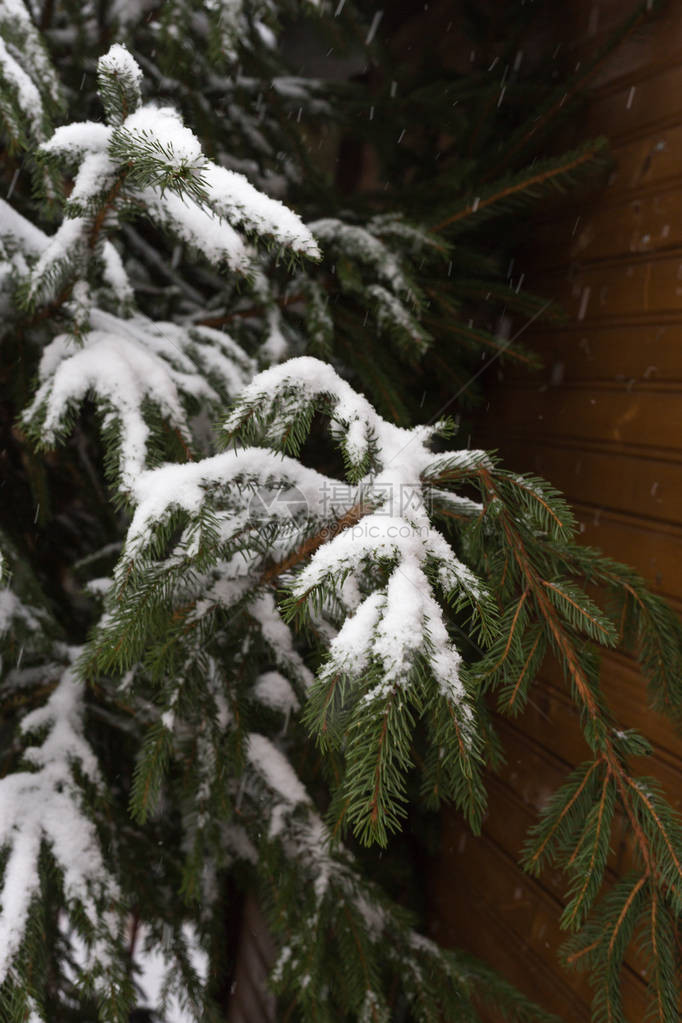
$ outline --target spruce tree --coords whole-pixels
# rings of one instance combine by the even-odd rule
[[[390,850],[411,805],[455,804],[477,832],[487,803],[482,769],[501,755],[487,707],[519,714],[546,653],[561,661],[592,755],[553,797],[529,836],[524,863],[533,872],[553,860],[567,875],[567,961],[592,970],[595,1020],[621,1020],[619,976],[627,950],[636,939],[647,957],[654,1019],[678,1019],[679,922],[682,905],[682,829],[654,781],[635,775],[631,760],[650,752],[646,737],[621,729],[599,686],[599,649],[617,646],[640,657],[655,707],[675,715],[682,699],[680,624],[632,571],[577,543],[572,512],[550,483],[503,468],[493,453],[469,449],[440,405],[461,413],[459,392],[486,355],[532,362],[532,355],[502,336],[500,317],[556,315],[544,300],[509,284],[508,260],[525,210],[605,164],[602,139],[548,159],[541,127],[581,81],[547,83],[542,66],[522,75],[517,56],[529,12],[513,11],[499,69],[399,68],[378,35],[377,13],[358,4],[169,1],[158,8],[47,2],[37,14],[17,0],[0,0],[0,93],[6,197],[0,200],[4,501],[1,525],[0,1009],[10,1022],[125,1021],[138,1002],[137,968],[146,955],[162,959],[166,975],[160,1013],[182,1011],[187,1019],[223,1019],[232,963],[226,931],[234,890],[256,893],[278,948],[271,980],[282,1020],[478,1020],[481,1006],[497,1005],[509,1021],[547,1017],[487,966],[425,938],[414,915],[378,881],[377,848]],[[277,32],[301,19],[382,69],[372,87],[293,74]],[[318,153],[353,135],[375,147],[377,185],[349,195]],[[609,888],[604,882],[612,830],[621,817],[633,834],[632,870]],[[475,5],[457,12],[478,32]],[[625,32],[652,6],[644,3],[622,27]],[[436,135],[444,155],[427,167]],[[437,130],[423,112],[439,111]]]

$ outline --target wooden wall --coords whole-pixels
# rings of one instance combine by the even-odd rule
[[[525,284],[565,305],[571,319],[561,329],[535,328],[523,338],[541,353],[546,367],[537,377],[517,377],[505,370],[503,380],[490,389],[490,408],[475,443],[499,448],[510,467],[541,473],[564,491],[575,508],[584,540],[638,569],[653,589],[682,611],[682,5],[673,0],[655,21],[632,35],[609,57],[593,83],[583,138],[602,133],[610,138],[616,165],[608,185],[590,200],[571,204],[551,222],[532,227]],[[560,943],[561,879],[549,872],[534,881],[516,867],[518,850],[538,808],[576,762],[588,755],[568,695],[555,665],[544,666],[530,709],[520,720],[498,722],[508,761],[499,776],[489,778],[490,808],[482,839],[474,839],[455,814],[446,815],[442,855],[435,867],[433,930],[439,940],[466,947],[493,963],[524,990],[569,1023],[590,1019],[590,990],[578,975],[565,973],[557,963],[556,950]],[[644,684],[634,664],[615,653],[603,661],[603,685],[622,724],[639,727],[654,743],[655,757],[644,769],[658,776],[678,809],[682,802],[682,742],[668,722],[647,708]],[[582,53],[590,52],[629,5],[621,0],[592,3],[571,3],[567,39]],[[637,962],[631,959],[623,979],[629,1021],[639,1023],[645,1016],[644,985]],[[623,834],[612,853],[611,870],[618,872],[627,853],[627,836]]]

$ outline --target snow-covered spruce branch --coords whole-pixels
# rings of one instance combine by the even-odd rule
[[[106,617],[99,630],[94,656],[100,667],[130,663],[149,640],[144,623],[165,608],[180,647],[206,616],[221,610],[240,614],[269,587],[290,577],[287,613],[297,618],[306,606],[321,629],[335,633],[323,668],[308,694],[307,719],[325,745],[350,728],[354,746],[347,757],[347,819],[366,840],[384,841],[398,823],[395,809],[403,797],[413,715],[446,720],[452,734],[433,768],[476,823],[484,802],[477,774],[481,754],[474,709],[476,696],[468,692],[462,664],[437,595],[456,608],[466,607],[485,634],[495,620],[486,591],[429,520],[426,475],[437,459],[427,445],[438,428],[401,429],[387,422],[329,366],[311,358],[300,358],[259,374],[241,394],[223,429],[235,449],[198,462],[152,469],[137,479],[133,493],[136,506]],[[328,477],[271,448],[278,441],[295,452],[305,440],[314,411],[328,412],[331,436],[343,452],[348,478]],[[449,456],[465,469],[481,464],[481,452],[460,452]],[[332,539],[317,542],[325,529]],[[199,572],[188,586],[189,573]]]
[[[105,860],[90,808],[84,805],[83,783],[98,790],[102,782],[96,758],[83,734],[83,687],[70,664],[44,671],[44,681],[55,687],[45,704],[25,715],[20,723],[23,740],[22,767],[0,780],[0,846],[4,853],[4,866],[0,891],[0,985],[13,991],[13,997],[31,1011],[31,1019],[42,1020],[30,997],[42,988],[44,979],[36,976],[34,985],[22,981],[23,967],[31,962],[39,937],[42,908],[49,888],[56,884],[63,900],[67,933],[86,954],[79,982],[84,990],[97,997],[113,1019],[126,996],[122,906],[117,880]],[[79,652],[69,651],[71,659]]]
[[[356,1019],[370,1023],[391,1019],[391,1006],[380,977],[386,962],[400,971],[408,1005],[417,1018],[429,1019],[445,1012],[454,1020],[467,1000],[500,1008],[511,1021],[551,1019],[469,956],[445,950],[414,930],[410,914],[387,898],[378,886],[364,879],[351,852],[330,835],[290,763],[272,741],[261,734],[249,733],[246,744],[246,757],[250,771],[240,790],[240,816],[231,834],[228,826],[227,844],[247,860],[259,879],[263,902],[273,932],[281,941],[272,976],[286,1015],[294,1005],[305,1017],[334,1020],[340,1000],[351,1006]],[[294,914],[284,900],[285,891],[297,907]]]
[[[0,713],[5,724],[18,720],[17,737],[5,751],[0,787],[0,1004],[7,1019],[44,1023],[54,1018],[52,1006],[57,995],[70,1007],[90,1005],[89,1011],[112,1023],[126,1023],[135,994],[132,982],[128,935],[130,902],[121,867],[126,837],[115,822],[116,812],[109,783],[98,762],[97,735],[92,743],[94,718],[116,723],[119,741],[126,731],[116,706],[132,709],[113,693],[93,702],[75,667],[81,649],[67,646],[38,583],[8,539],[1,535],[3,586],[0,590]],[[201,987],[187,966],[182,933],[175,933],[168,949],[168,927],[159,946],[164,948],[172,987],[185,1003],[189,997],[198,1009],[202,1001]],[[136,701],[137,732],[145,718],[144,701]],[[158,935],[162,928],[158,919],[147,917],[147,924]],[[50,956],[58,956],[50,968],[45,966]]]
[[[262,238],[297,255],[318,257],[319,251],[311,233],[288,208],[254,189],[243,176],[215,165],[203,156],[199,142],[172,109],[140,104],[140,70],[126,50],[118,44],[98,64],[100,91],[109,123],[70,124],[59,128],[41,150],[49,157],[77,167],[74,185],[66,201],[64,223],[50,239],[12,212],[9,227],[18,227],[30,265],[23,298],[37,315],[54,314],[65,302],[73,319],[73,332],[57,336],[43,353],[40,366],[41,384],[24,416],[25,425],[40,444],[49,445],[68,430],[86,395],[94,393],[101,409],[109,445],[119,453],[113,468],[124,489],[147,464],[151,442],[150,418],[162,434],[166,423],[185,447],[191,444],[187,412],[224,401],[254,373],[253,361],[228,336],[205,327],[151,322],[138,314],[122,318],[132,302],[132,291],[117,249],[108,238],[122,214],[144,215],[202,252],[211,261],[244,273],[252,260],[243,235]],[[93,258],[100,267],[102,281],[92,294],[90,285]],[[106,311],[109,304],[119,315]]]
[[[298,217],[280,202],[263,195],[241,175],[216,165],[203,154],[199,141],[173,108],[142,104],[140,86],[142,71],[124,46],[116,43],[98,63],[99,92],[105,109],[106,123],[88,122],[63,125],[40,148],[46,159],[76,170],[73,186],[64,204],[65,219],[32,270],[24,299],[29,308],[58,300],[65,301],[79,276],[86,275],[88,259],[97,255],[102,231],[110,232],[121,214],[147,217],[162,230],[171,232],[213,263],[241,273],[248,272],[251,260],[244,236],[263,239],[296,255],[319,258],[318,246]]]
[[[123,319],[96,307],[89,308],[87,332],[78,341],[70,334],[60,334],[44,349],[39,368],[40,385],[22,417],[27,430],[40,446],[50,446],[71,431],[84,399],[95,394],[102,419],[102,428],[110,449],[111,474],[126,492],[157,451],[171,450],[176,437],[188,454],[193,442],[189,421],[191,413],[201,407],[216,409],[252,376],[255,364],[225,333],[201,326],[184,328],[173,323],[152,321],[139,315]]]
[[[23,3],[16,0],[3,0],[0,4],[0,81],[1,85],[0,120],[13,149],[43,140],[49,128],[50,118],[62,104],[60,84],[41,37]]]
[[[349,224],[335,218],[323,218],[308,225],[328,258],[333,261],[341,292],[350,299],[369,299],[375,313],[378,330],[393,338],[399,351],[413,360],[425,351],[431,339],[418,316],[424,304],[424,298],[414,277],[408,273],[404,261],[392,247],[397,239],[417,254],[431,254],[438,246],[429,234],[405,223],[402,218],[383,215],[371,219],[364,225]],[[368,272],[377,280],[367,285]]]

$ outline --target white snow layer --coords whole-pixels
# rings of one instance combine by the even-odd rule
[[[267,487],[274,481],[284,482],[290,487],[296,487],[310,509],[317,508],[325,492],[329,492],[333,479],[304,466],[297,460],[263,448],[252,447],[232,450],[192,463],[170,464],[144,472],[134,481],[133,490],[137,506],[127,535],[125,552],[127,558],[134,557],[149,540],[154,526],[175,509],[182,510],[190,515],[199,513],[208,496],[215,490],[237,485],[242,489],[247,482]],[[285,517],[289,514],[286,504],[274,502],[271,511]]]
[[[10,242],[14,245],[19,247],[26,256],[39,257],[49,243],[49,237],[32,223],[20,214],[8,203],[4,199],[0,199],[0,238]]]
[[[219,395],[208,380],[213,379],[223,392],[233,395],[251,374],[252,361],[227,336],[201,327],[188,330],[171,323],[156,323],[140,316],[124,320],[95,308],[91,313],[92,330],[84,335],[79,346],[70,335],[59,335],[44,349],[39,370],[40,386],[23,416],[25,423],[35,420],[46,443],[53,443],[68,421],[73,407],[94,392],[104,415],[104,427],[113,426],[120,437],[120,468],[123,487],[130,489],[138,475],[146,468],[150,433],[145,416],[146,403],[153,404],[186,441],[190,436],[182,396],[187,395],[215,403]],[[112,277],[121,298],[125,298],[127,281],[116,250],[110,245],[105,251],[107,273]]]
[[[134,959],[136,968],[136,980],[142,992],[140,1007],[148,1007],[154,1010],[160,1010],[164,985],[169,973],[173,972],[175,968],[172,955],[164,955],[164,951],[157,946],[150,947],[148,931],[143,925],[138,932]],[[208,973],[208,959],[200,944],[197,934],[190,925],[184,924],[183,935],[188,948],[191,965],[204,984]],[[176,996],[170,995],[163,1017],[164,1023],[195,1023],[197,1016],[191,1009],[184,1006]]]
[[[287,713],[298,708],[298,701],[293,691],[291,684],[279,671],[269,671],[258,676],[254,688],[254,695],[258,701],[272,709]]]
[[[43,113],[42,99],[39,90],[33,80],[14,57],[0,35],[0,71],[4,80],[13,87],[18,104],[22,111],[31,123],[35,135],[39,137],[41,133]]]
[[[44,100],[55,102],[59,100],[60,88],[56,74],[40,36],[24,3],[20,0],[0,0],[0,69],[5,82],[13,92],[16,103],[21,113],[28,123],[35,138],[40,139],[43,133]],[[9,118],[10,124],[13,118],[10,112]]]
[[[313,236],[297,215],[280,201],[269,197],[257,189],[241,174],[210,163],[201,173],[212,205],[216,212],[232,223],[249,232],[272,237],[280,244],[302,254],[315,258],[320,258],[320,250]]]
[[[422,491],[423,481],[436,460],[427,445],[433,431],[425,427],[408,430],[387,422],[328,365],[310,357],[302,357],[261,372],[242,393],[239,403],[225,424],[228,431],[237,428],[242,405],[267,410],[281,391],[293,397],[301,411],[320,394],[332,398],[336,428],[354,459],[360,461],[367,451],[371,440],[376,471],[362,483],[360,489],[369,512],[317,548],[295,579],[292,592],[302,598],[315,588],[363,571],[367,564],[385,557],[396,564],[385,588],[369,596],[357,606],[349,608],[345,622],[330,646],[330,656],[322,675],[329,678],[337,671],[359,678],[372,660],[381,667],[381,682],[367,694],[366,700],[384,697],[397,685],[406,685],[419,655],[426,657],[442,695],[456,706],[466,721],[472,718],[459,672],[461,658],[449,636],[441,608],[433,594],[433,570],[443,591],[457,590],[473,602],[484,598],[483,588],[473,573],[457,559],[443,535],[431,524]],[[451,456],[474,462],[482,457],[480,452],[466,452]]]
[[[39,894],[38,860],[43,842],[48,845],[61,872],[67,903],[79,903],[95,932],[101,928],[101,901],[112,902],[118,898],[117,887],[102,858],[94,825],[80,808],[81,796],[73,779],[71,765],[77,763],[81,771],[93,782],[99,783],[99,771],[95,756],[84,738],[82,722],[82,686],[68,667],[46,704],[28,714],[21,723],[24,734],[48,728],[42,744],[27,748],[25,759],[33,769],[16,772],[0,780],[0,846],[10,850],[0,889],[0,983],[5,979],[22,944],[31,903]],[[108,957],[105,943],[96,949],[96,958],[106,963]]]
[[[199,139],[184,124],[176,109],[145,104],[129,114],[120,125],[112,126],[87,122],[59,127],[43,147],[45,151],[79,166],[67,205],[79,211],[78,203],[97,198],[121,176],[120,195],[144,210],[162,229],[171,231],[216,264],[226,263],[231,270],[245,272],[252,262],[248,247],[236,229],[261,236],[302,255],[318,258],[320,253],[313,235],[292,210],[258,190],[243,175],[215,164],[203,155]],[[141,70],[125,47],[116,43],[100,61],[100,66],[130,78],[139,85]],[[128,174],[129,168],[135,169],[141,159],[151,160],[162,173],[163,185],[137,183],[136,174]],[[45,253],[44,260],[49,266],[63,254],[53,247]],[[188,175],[195,187],[195,195],[187,194]],[[40,277],[46,268],[42,263],[36,274]],[[26,88],[35,88],[29,78]]]
[[[148,141],[160,150],[159,158],[175,170],[202,169],[206,161],[202,151],[200,142],[193,132],[184,125],[177,111],[171,107],[158,107],[147,104],[128,116],[119,130],[140,141]]]
[[[103,153],[108,146],[111,130],[105,123],[90,121],[76,122],[57,127],[48,141],[44,142],[41,147],[44,152],[66,159],[80,160],[88,153]]]
[[[99,67],[110,74],[127,78],[139,88],[142,78],[142,72],[139,66],[125,46],[121,44],[115,43],[110,48],[106,54],[99,59]]]
[[[247,757],[252,766],[263,778],[268,786],[286,803],[292,805],[309,803],[309,798],[305,788],[296,775],[287,759],[267,737],[257,733],[250,733],[247,742]]]
[[[382,419],[368,401],[339,376],[332,367],[313,358],[301,357],[262,372],[243,389],[238,403],[225,424],[228,430],[238,429],[243,408],[273,409],[280,391],[302,411],[320,394],[332,398],[334,429],[358,461],[371,448],[375,471],[356,488],[346,487],[339,500],[340,481],[325,477],[292,458],[261,447],[238,448],[195,463],[168,465],[142,473],[135,480],[133,494],[136,504],[118,577],[124,578],[125,566],[148,546],[156,528],[176,508],[193,518],[205,508],[219,509],[221,500],[236,510],[224,514],[235,522],[243,486],[297,488],[310,514],[323,521],[352,509],[368,508],[358,521],[319,546],[293,580],[293,593],[304,599],[315,588],[347,581],[337,594],[345,603],[347,618],[330,645],[330,655],[321,677],[338,671],[359,679],[370,664],[380,667],[379,681],[365,697],[367,701],[383,698],[397,686],[407,686],[420,657],[427,661],[442,695],[454,705],[464,724],[472,719],[460,673],[461,658],[449,636],[442,610],[434,595],[434,584],[476,603],[486,597],[478,578],[457,558],[442,534],[431,524],[422,489],[434,465],[446,458],[463,464],[479,464],[483,453],[466,451],[435,456],[427,445],[435,429],[423,426],[408,431]],[[285,671],[295,670],[290,632],[278,615],[270,595],[260,595],[251,607],[267,641],[271,631]],[[376,559],[388,559],[394,565],[386,585],[364,599],[355,582]],[[283,514],[283,506],[274,500],[267,508],[271,519]],[[330,493],[337,498],[333,509],[324,504]]]

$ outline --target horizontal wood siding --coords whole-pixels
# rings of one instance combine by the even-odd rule
[[[498,448],[510,468],[541,473],[564,491],[575,509],[584,541],[637,568],[652,588],[682,610],[682,5],[670,3],[663,15],[631,35],[595,74],[584,128],[585,136],[603,134],[610,137],[615,164],[608,183],[597,195],[565,207],[551,221],[533,226],[525,265],[527,286],[565,306],[569,320],[560,326],[531,328],[523,338],[543,357],[544,369],[532,378],[522,369],[505,368],[492,388],[488,413],[481,421],[476,445]],[[567,1023],[589,1021],[591,994],[581,975],[564,972],[555,954],[564,936],[559,929],[563,887],[561,879],[549,870],[538,880],[527,877],[517,866],[518,853],[539,809],[572,767],[588,755],[576,712],[557,664],[544,665],[527,712],[515,720],[497,719],[508,762],[490,781],[490,809],[481,839],[474,838],[455,812],[445,814],[443,849],[434,869],[433,931],[440,940],[465,947],[485,958]],[[682,810],[682,741],[669,721],[649,708],[645,683],[630,659],[610,652],[603,661],[602,685],[622,725],[640,728],[653,742],[655,756],[640,768],[658,777],[674,805]],[[628,6],[620,2],[580,3],[572,4],[566,36],[584,55],[593,52]],[[645,987],[636,955],[629,956],[623,987],[629,1021],[645,1019]],[[608,865],[612,876],[626,868],[632,854],[629,830],[621,821]]]

